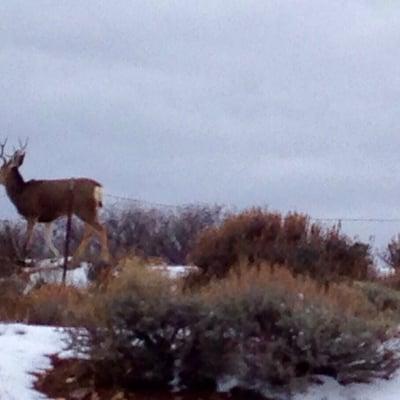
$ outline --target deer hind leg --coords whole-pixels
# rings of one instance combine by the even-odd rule
[[[106,228],[101,224],[97,221],[94,221],[91,225],[95,232],[99,238],[101,245],[101,259],[105,261],[110,261],[110,255],[108,247],[108,241]]]
[[[83,253],[86,249],[89,242],[90,237],[93,235],[93,229],[89,224],[85,222],[83,235],[80,243],[74,254],[73,259],[75,260],[79,260]]]

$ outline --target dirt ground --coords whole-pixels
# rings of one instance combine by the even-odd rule
[[[139,392],[127,392],[117,388],[101,388],[96,386],[87,364],[84,360],[70,359],[63,359],[53,356],[51,359],[53,368],[41,374],[36,374],[37,379],[35,383],[35,389],[45,394],[50,398],[60,400],[229,400],[236,400],[255,399],[259,396],[254,397],[247,393],[222,394],[205,392],[203,393],[173,393],[153,391]]]

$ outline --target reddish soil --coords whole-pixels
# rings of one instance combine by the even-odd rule
[[[212,393],[173,393],[153,391],[151,392],[127,392],[121,389],[115,388],[101,388],[95,387],[93,377],[89,369],[87,364],[84,360],[70,359],[63,359],[53,356],[51,359],[53,368],[41,374],[37,374],[37,380],[35,383],[35,389],[45,394],[50,398],[60,400],[162,400],[239,400],[250,399],[253,398],[243,393],[238,393],[233,395]]]

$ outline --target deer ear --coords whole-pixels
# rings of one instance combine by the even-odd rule
[[[11,167],[15,167],[17,168],[21,166],[23,164],[25,156],[25,153],[19,153],[17,152],[13,157],[11,161]]]
[[[25,156],[25,153],[22,153],[19,158],[19,166],[21,166],[23,164]]]

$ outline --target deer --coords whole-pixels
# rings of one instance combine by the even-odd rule
[[[53,230],[53,223],[59,218],[67,216],[70,212],[84,222],[83,236],[72,258],[72,264],[76,264],[86,249],[92,237],[96,236],[100,239],[101,247],[101,259],[107,263],[110,259],[110,254],[108,248],[106,228],[99,221],[99,210],[103,204],[103,186],[95,180],[87,178],[24,180],[19,170],[24,161],[28,140],[23,143],[19,140],[19,148],[10,155],[4,155],[7,139],[0,143],[0,159],[2,163],[0,170],[0,184],[4,186],[8,197],[14,205],[17,211],[27,222],[26,238],[23,249],[25,255],[30,247],[34,228],[37,223],[45,223],[45,241],[48,248],[58,258],[60,254],[52,242]]]

